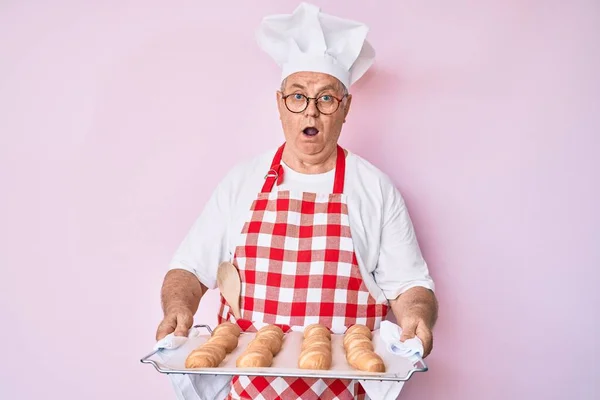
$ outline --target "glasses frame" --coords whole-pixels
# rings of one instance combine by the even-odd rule
[[[309,97],[301,93],[291,93],[284,96],[282,92],[282,98],[285,105],[288,110],[293,113],[298,114],[303,112],[307,109],[309,105],[311,100],[315,100],[315,105],[319,112],[324,115],[331,115],[338,111],[340,105],[344,98],[345,98],[349,95],[345,94],[340,98],[329,94],[320,96],[320,97],[325,96],[329,96],[333,98],[337,101],[337,105],[334,111],[328,113],[322,112],[319,106],[318,97]],[[299,95],[303,96],[306,100],[306,105],[302,110],[298,111],[291,111],[287,103],[287,98],[294,95]]]

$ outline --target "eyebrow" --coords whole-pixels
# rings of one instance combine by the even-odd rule
[[[336,87],[334,85],[330,84],[324,86],[317,91],[318,93],[322,92],[326,90],[331,90],[336,91]],[[293,88],[306,89],[306,87],[302,85],[297,83],[294,83],[290,85],[290,88]]]

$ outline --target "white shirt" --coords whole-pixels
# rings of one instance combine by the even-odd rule
[[[370,293],[380,302],[395,298],[412,287],[419,286],[434,290],[434,283],[429,274],[428,267],[421,253],[404,200],[387,175],[358,155],[347,152],[344,191],[347,197],[350,228],[361,275]],[[219,263],[225,260],[231,261],[244,224],[250,216],[250,207],[263,185],[265,175],[269,169],[276,149],[264,153],[245,162],[241,162],[230,171],[213,192],[208,202],[173,256],[169,269],[184,269],[195,274],[202,283],[210,289],[216,288],[216,273]],[[281,186],[274,185],[273,190],[295,190],[318,193],[332,193],[335,170],[320,174],[301,174],[284,165],[284,180]]]

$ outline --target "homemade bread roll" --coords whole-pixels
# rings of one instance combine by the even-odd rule
[[[260,335],[266,333],[276,333],[279,338],[283,340],[284,334],[283,330],[279,327],[275,325],[267,325],[263,327],[258,330],[257,335]]]
[[[256,335],[256,337],[271,339],[281,341],[283,340],[283,336],[280,332],[273,330],[266,330],[262,331],[258,331]]]
[[[352,358],[352,362],[349,362],[351,366],[355,368],[363,371],[374,372],[385,372],[385,365],[383,361],[379,355],[373,351],[367,350],[366,349],[363,351],[357,351]]]
[[[327,327],[319,324],[312,324],[304,329],[304,339],[302,345],[302,351],[299,357],[298,364],[299,368],[304,369],[308,369],[327,370],[331,368],[332,359],[331,344],[331,333]]]
[[[217,356],[214,351],[198,349],[191,352],[186,359],[185,364],[185,368],[212,368],[218,365],[219,361]]]
[[[274,357],[282,349],[284,332],[278,327],[274,325],[267,325],[259,330],[254,338],[248,345],[244,352],[240,355],[236,361],[236,365],[241,368],[266,367],[271,366]]]
[[[248,349],[251,349],[255,347],[262,347],[267,349],[271,352],[273,356],[277,355],[280,350],[282,346],[282,340],[278,338],[267,337],[265,336],[257,335],[248,345]]]
[[[237,347],[238,343],[238,337],[232,334],[228,333],[230,331],[221,331],[216,335],[211,336],[207,343],[211,343],[216,344],[223,347],[227,353],[231,352]]]
[[[329,338],[327,339],[331,339],[331,333],[329,329],[323,325],[316,323],[307,326],[304,331],[304,338],[307,338],[314,335],[319,335]]]
[[[344,336],[343,342],[344,350],[348,351],[350,344],[354,347],[364,347],[373,350],[372,340],[362,334],[356,333],[352,333]]]
[[[222,362],[225,357],[226,353],[225,349],[219,345],[213,344],[212,345],[207,342],[191,352],[186,359],[185,364],[185,368],[213,368],[218,366]]]
[[[372,339],[372,334],[370,330],[367,326],[363,325],[353,325],[346,331],[346,335],[348,335],[354,333],[358,333],[362,334],[370,339]]]
[[[328,370],[331,367],[332,359],[331,351],[328,349],[322,349],[315,347],[303,351],[300,355],[298,364],[299,368],[306,369]]]
[[[330,346],[331,342],[330,341],[327,337],[319,335],[315,335],[303,340],[301,350],[304,350],[309,347],[313,345],[324,346]]]
[[[328,345],[327,347],[323,346],[311,346],[301,351],[299,359],[300,358],[306,354],[316,351],[322,354],[330,359],[332,358],[332,350]]]
[[[217,343],[213,343],[207,342],[197,348],[199,350],[204,350],[209,351],[215,354],[220,363],[225,357],[227,353],[226,349],[222,346]]]
[[[353,365],[359,355],[364,354],[371,352],[371,350],[365,348],[359,347],[355,347],[357,348],[352,348],[348,351],[346,353],[346,358],[348,362],[348,364]]]
[[[385,365],[382,359],[378,354],[374,352],[374,348],[372,342],[372,334],[368,327],[361,325],[354,325],[348,329],[344,336],[343,344],[346,354],[346,358],[349,365],[358,370],[372,372],[385,372]]]
[[[264,347],[257,346],[253,348],[245,350],[236,361],[236,366],[239,368],[246,368],[267,367],[271,366],[273,359],[273,355],[268,349]]]
[[[271,332],[269,333],[259,333],[256,335],[254,340],[265,341],[270,341],[275,343],[277,345],[272,345],[272,351],[274,355],[278,352],[281,347],[283,343],[283,339],[282,339],[276,334]]]
[[[185,364],[186,368],[212,368],[216,367],[223,361],[227,354],[233,351],[238,346],[238,337],[241,331],[238,325],[226,321],[219,325],[214,329],[210,338],[204,343],[190,353],[186,359]]]
[[[214,336],[218,334],[228,333],[233,335],[237,337],[239,337],[241,333],[241,329],[238,325],[228,321],[225,321],[217,326],[212,332],[212,336]]]

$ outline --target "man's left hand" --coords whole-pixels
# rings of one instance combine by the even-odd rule
[[[433,337],[431,329],[427,325],[423,318],[412,315],[405,315],[399,322],[399,324],[402,329],[402,335],[400,340],[403,342],[408,339],[415,337],[415,335],[422,341],[424,349],[423,359],[431,353],[433,346]]]
[[[436,298],[432,290],[421,287],[413,287],[402,294],[395,299],[390,301],[390,305],[398,323],[402,329],[401,341],[403,342],[408,339],[412,338],[416,335],[422,341],[424,349],[423,359],[431,353],[433,346],[433,336],[432,331],[437,319],[437,311],[438,307]]]

